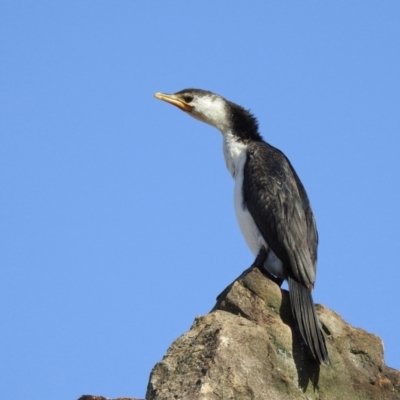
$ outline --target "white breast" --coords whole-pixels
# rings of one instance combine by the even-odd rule
[[[246,207],[243,207],[243,193],[242,189],[243,181],[243,172],[246,160],[247,152],[247,145],[240,142],[230,133],[224,133],[224,144],[223,148],[225,160],[227,167],[235,181],[234,192],[234,203],[235,211],[239,226],[247,244],[254,255],[257,256],[261,247],[268,248],[253,219]]]
[[[244,206],[243,197],[243,189],[244,167],[246,162],[247,152],[247,145],[236,141],[232,134],[224,134],[224,148],[223,148],[225,160],[227,167],[235,181],[234,190],[234,206],[237,220],[241,231],[248,246],[255,257],[256,257],[263,246],[267,250],[269,247],[262,236],[246,206]],[[269,272],[280,278],[284,278],[282,263],[270,249],[268,254],[268,258],[264,266]]]
[[[243,206],[243,192],[242,188],[243,184],[243,169],[246,156],[245,152],[242,158],[241,164],[238,171],[236,175],[235,181],[234,192],[234,204],[236,216],[239,226],[247,244],[254,256],[258,255],[260,249],[263,247],[266,249],[268,248],[251,215],[247,208]]]

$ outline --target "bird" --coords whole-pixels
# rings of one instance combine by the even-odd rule
[[[250,111],[212,92],[206,90],[189,88],[170,94],[157,92],[154,96],[159,99],[175,106],[190,116],[214,127],[222,133],[223,143],[223,153],[226,165],[234,180],[234,205],[236,217],[241,231],[248,246],[255,257],[255,261],[249,269],[257,267],[280,286],[286,279],[288,286],[292,313],[304,341],[318,364],[330,364],[325,338],[320,327],[312,296],[316,275],[318,236],[315,218],[305,189],[289,159],[281,151],[265,141],[259,132],[258,121]]]

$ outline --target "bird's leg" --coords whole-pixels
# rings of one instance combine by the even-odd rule
[[[217,296],[217,302],[224,296],[229,292],[235,282],[241,279],[245,276],[255,268],[258,268],[262,274],[275,283],[276,283],[280,288],[284,280],[276,277],[269,272],[264,266],[269,254],[269,249],[261,248],[255,260],[251,266],[247,269]]]
[[[259,269],[264,273],[264,264],[267,259],[269,251],[269,249],[261,248],[254,262],[253,263],[251,268],[254,267],[258,268]]]
[[[257,267],[265,276],[274,282],[275,282],[280,288],[284,280],[276,277],[269,272],[264,266],[265,263],[268,257],[269,249],[264,249],[264,248],[259,251],[259,252],[251,268]]]
[[[252,265],[248,268],[232,283],[219,294],[216,299],[218,301],[225,295],[229,292],[235,282],[239,280],[245,276],[255,268],[257,268],[270,279],[277,283],[276,280],[277,278],[274,277],[266,271],[263,267],[264,263],[266,260],[268,253],[268,251],[264,249],[261,249]]]
[[[275,283],[276,283],[280,288],[282,284],[284,280],[285,279],[278,278],[271,274],[266,270],[263,268],[264,269],[260,269],[263,274]]]

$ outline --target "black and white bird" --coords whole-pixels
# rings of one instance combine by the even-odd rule
[[[284,279],[288,281],[292,313],[299,326],[300,333],[315,359],[320,363],[330,363],[325,340],[320,328],[311,293],[315,283],[318,239],[316,224],[307,194],[297,174],[287,157],[279,150],[264,141],[258,130],[258,122],[250,112],[218,95],[208,91],[197,89],[185,89],[173,94],[156,93],[155,97],[176,106],[191,116],[215,127],[223,134],[223,152],[226,165],[234,180],[234,205],[237,219],[242,233],[250,249],[256,258],[253,266],[265,269],[270,277],[280,285]]]

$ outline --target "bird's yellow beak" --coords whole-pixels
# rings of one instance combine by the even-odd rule
[[[154,95],[157,99],[158,99],[162,100],[175,106],[182,110],[187,112],[191,112],[193,110],[193,106],[187,103],[179,97],[176,95],[172,94],[172,95],[160,93],[159,92]]]

